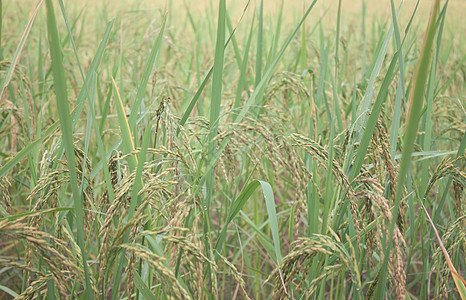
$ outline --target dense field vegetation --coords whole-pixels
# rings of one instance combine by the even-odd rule
[[[465,298],[466,245],[465,100],[466,53],[464,12],[466,8],[464,1],[344,1],[180,1],[110,1],[1,1],[0,81],[0,299],[129,299],[398,299]]]

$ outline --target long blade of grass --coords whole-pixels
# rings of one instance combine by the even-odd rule
[[[392,237],[399,213],[399,208],[406,179],[411,163],[411,157],[414,147],[414,143],[416,138],[423,105],[424,98],[426,91],[426,85],[431,56],[432,47],[436,31],[435,23],[439,9],[439,0],[436,0],[432,12],[428,25],[423,47],[414,77],[414,84],[411,89],[409,100],[409,111],[406,130],[403,142],[403,148],[397,184],[395,200],[392,214],[393,214],[389,229],[388,234],[384,239],[384,260],[379,275],[379,280],[374,298],[379,299],[383,298],[385,294],[387,275],[388,261],[390,256],[390,252],[393,240]]]
[[[234,104],[234,108],[236,108],[240,106],[243,91],[246,85],[246,78],[247,74],[246,71],[248,63],[249,53],[254,25],[254,17],[253,15],[253,20],[251,21],[251,25],[249,34],[247,39],[246,44],[244,47],[244,51],[242,61],[242,63],[240,67],[240,75],[237,88],[235,101]]]
[[[269,220],[272,234],[277,262],[278,267],[281,263],[281,259],[282,259],[279,234],[279,228],[273,192],[271,185],[267,182],[263,181],[258,181],[261,185],[266,205]]]
[[[391,1],[392,22],[394,26],[394,35],[397,49],[400,53],[399,58],[399,63],[400,73],[399,83],[397,87],[397,92],[395,98],[395,106],[393,110],[393,116],[391,129],[390,136],[390,142],[391,148],[390,152],[392,157],[393,157],[396,151],[398,132],[401,115],[401,109],[402,99],[405,93],[404,67],[404,59],[402,49],[402,45],[397,18],[394,1],[392,0]]]
[[[322,234],[326,234],[328,229],[327,227],[328,223],[328,218],[330,209],[333,205],[334,192],[333,187],[332,181],[333,175],[333,159],[334,151],[333,147],[335,131],[335,121],[336,116],[339,124],[341,124],[341,116],[339,112],[339,104],[337,88],[338,84],[334,83],[338,78],[338,53],[340,41],[340,30],[341,8],[341,0],[340,0],[338,6],[337,21],[337,25],[335,41],[336,47],[335,45],[334,68],[334,75],[332,79],[333,93],[333,101],[331,117],[329,121],[330,129],[329,137],[328,154],[328,163],[326,181],[326,192],[323,213],[323,217],[322,226],[321,230]],[[339,129],[342,131],[342,128]]]
[[[84,108],[84,101],[89,94],[90,84],[92,74],[97,71],[97,69],[102,59],[104,51],[106,46],[113,26],[114,21],[113,19],[107,23],[107,26],[104,34],[94,57],[89,67],[88,73],[87,73],[80,91],[77,98],[76,102],[74,105],[75,108],[72,113],[72,123],[73,129],[76,124],[82,111]]]
[[[72,35],[72,31],[70,27],[69,22],[65,9],[63,2],[63,0],[59,0],[59,3],[63,18],[64,18],[65,23],[72,46],[75,57],[82,79],[84,80],[84,75],[79,58],[76,46]]]
[[[0,285],[0,290],[4,292],[5,294],[3,295],[7,295],[7,294],[14,298],[20,297],[19,296],[19,294],[18,294],[6,286],[2,285]]]
[[[236,42],[236,37],[233,35],[231,39],[232,44],[236,59],[238,67],[240,68],[243,63],[241,57],[240,52],[237,41]],[[228,13],[228,9],[226,12],[226,24],[230,34],[234,31],[230,16]]]
[[[95,133],[95,138],[97,145],[97,150],[101,157],[102,161],[105,161],[104,165],[107,166],[106,154],[104,144],[102,140],[101,133],[101,129],[97,121],[94,109],[95,104],[94,102],[95,98],[92,94],[89,98],[89,112],[93,121]],[[115,198],[114,191],[111,181],[110,173],[107,167],[103,167],[104,176],[110,203],[114,203],[113,202]],[[90,81],[95,83],[95,79]],[[94,79],[96,75],[94,72]]]
[[[256,57],[255,78],[255,88],[260,83],[262,74],[262,64],[263,32],[263,0],[261,0],[259,9],[258,28],[256,51]]]
[[[368,85],[367,89],[361,102],[358,108],[357,118],[353,122],[352,126],[353,126],[355,130],[354,143],[352,140],[349,145],[353,145],[360,142],[362,136],[364,124],[367,122],[367,113],[370,109],[370,107],[373,97],[375,86],[375,82],[378,75],[382,67],[383,62],[386,54],[388,50],[389,43],[393,34],[395,24],[392,23],[386,35],[377,52],[377,54],[372,62],[372,66],[373,66]],[[354,150],[350,147],[349,149],[350,152]],[[398,10],[399,14],[401,7],[402,3]],[[351,155],[347,155],[347,157],[351,157]]]
[[[116,102],[116,106],[118,118],[119,125],[122,139],[122,146],[126,154],[132,153],[135,149],[133,138],[132,139],[130,128],[123,105],[118,87],[113,77],[112,76],[112,80],[114,87]],[[127,159],[131,171],[135,171],[137,164],[137,158],[133,155],[129,155]]]
[[[131,129],[134,130],[136,127],[136,123],[142,102],[143,101],[150,75],[158,57],[160,51],[168,13],[166,13],[163,19],[159,34],[158,35],[154,42],[154,44],[149,55],[147,59],[142,77],[139,84],[134,104],[131,110],[128,122]]]
[[[218,127],[218,120],[220,113],[221,100],[222,96],[223,78],[223,73],[225,42],[225,26],[226,4],[225,0],[219,0],[219,6],[216,44],[213,70],[212,91],[212,95],[210,107],[210,129],[208,139],[208,160],[212,159],[215,155],[216,143],[214,139],[217,135]],[[209,212],[211,198],[214,186],[214,168],[213,168],[207,172],[207,195],[206,199],[207,213]]]
[[[326,178],[326,190],[323,210],[322,215],[322,225],[321,232],[324,236],[327,232],[328,228],[328,221],[330,209],[333,203],[334,196],[333,175],[334,148],[335,124],[335,117],[337,113],[337,106],[336,104],[338,100],[334,97],[332,108],[331,118],[329,120],[329,137],[328,154],[327,158],[328,162]],[[334,78],[332,78],[332,82],[334,86]],[[334,95],[335,97],[335,89],[333,89]]]
[[[134,272],[134,283],[139,292],[144,296],[144,299],[152,300],[156,300],[157,299],[150,289],[145,283],[141,277],[137,272]]]
[[[217,253],[221,253],[226,235],[228,226],[231,222],[238,214],[260,185],[262,188],[266,205],[273,238],[276,258],[279,266],[281,262],[281,252],[279,234],[278,219],[276,214],[275,203],[272,188],[268,182],[258,180],[254,180],[247,185],[233,202],[230,207],[224,224],[223,225],[221,232],[216,242],[215,247]]]
[[[25,29],[21,37],[20,42],[18,45],[12,60],[11,61],[10,66],[4,80],[2,88],[0,95],[0,100],[3,99],[4,92],[11,80],[16,66],[18,62],[25,44],[30,32],[33,25],[38,12],[44,1],[45,0],[41,0],[32,12]]]
[[[438,242],[443,253],[451,274],[454,280],[454,282],[457,288],[462,300],[466,300],[466,280],[460,276],[453,264],[447,251],[444,245],[436,227],[431,218],[423,203],[421,202],[420,204],[426,215],[428,220],[432,227]]]
[[[402,104],[404,101],[406,91],[405,90],[405,58],[403,55],[403,51],[402,46],[405,42],[408,32],[411,27],[412,22],[417,10],[420,0],[418,0],[415,7],[414,11],[411,16],[411,18],[406,27],[405,31],[405,35],[402,42],[401,39],[397,22],[397,16],[394,3],[391,0],[392,17],[394,28],[395,40],[400,53],[399,59],[399,63],[400,73],[399,82],[395,98],[395,105],[393,111],[393,115],[389,141],[390,141],[390,153],[393,161],[395,158],[396,151],[398,144],[398,135],[400,124],[402,108]]]
[[[207,74],[204,78],[201,84],[195,94],[192,98],[182,117],[180,121],[180,125],[183,126],[186,122],[204,90],[204,89],[213,73],[213,65],[209,70]],[[243,18],[250,1],[248,1],[245,7],[241,16],[240,20],[235,28],[232,30],[230,35],[228,39],[225,43],[224,48],[226,48],[234,35],[239,24]],[[179,127],[176,132],[176,135],[178,135],[180,131]]]
[[[220,254],[222,251],[223,244],[226,236],[227,226],[239,212],[260,184],[257,180],[254,180],[245,187],[238,196],[233,202],[230,207],[224,224],[221,232],[216,242],[215,248]]]
[[[389,91],[389,87],[395,75],[395,69],[400,52],[396,52],[392,59],[392,60],[385,76],[368,120],[365,126],[364,125],[365,129],[353,164],[349,178],[350,183],[358,175],[360,171],[367,153],[368,147],[372,138],[374,130],[378,120],[383,104],[387,98]]]
[[[448,1],[447,1],[441,11],[439,15],[439,27],[434,55],[432,65],[427,83],[426,102],[426,111],[423,117],[421,129],[424,133],[422,142],[424,151],[430,151],[432,146],[433,124],[431,115],[433,111],[434,97],[433,98],[437,66],[439,58],[445,18]],[[421,168],[422,172],[421,177],[421,193],[425,193],[428,184],[429,176],[429,170],[428,161],[423,161],[421,164]]]
[[[275,31],[271,45],[269,53],[268,52],[265,68],[266,69],[268,68],[273,58],[275,57],[278,45],[278,43],[280,39],[283,15],[284,7],[284,0],[281,0],[280,7],[278,13],[277,21]],[[303,4],[304,6],[304,1]]]
[[[298,55],[299,59],[299,71],[302,72],[307,68],[307,38],[306,23],[302,28],[301,37],[301,41],[300,50]],[[304,1],[303,2],[303,11],[305,7]],[[339,20],[338,19],[338,24],[339,24]],[[337,26],[339,29],[339,25]],[[338,52],[337,50],[336,53]]]
[[[93,293],[91,287],[88,267],[87,262],[87,255],[84,240],[85,240],[83,207],[81,195],[78,184],[76,168],[75,169],[76,162],[74,150],[74,142],[71,118],[70,119],[69,105],[66,84],[66,80],[60,43],[53,5],[51,0],[46,0],[47,14],[47,23],[51,56],[52,60],[52,68],[56,99],[57,106],[60,119],[60,125],[62,133],[62,140],[64,145],[69,171],[76,217],[78,245],[81,251],[82,261],[85,273],[85,286],[88,299],[93,299]]]

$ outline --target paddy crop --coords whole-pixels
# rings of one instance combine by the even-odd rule
[[[465,148],[466,114],[465,102],[466,48],[462,36],[466,29],[460,13],[466,8],[462,1],[357,1],[177,1],[103,1],[24,0],[0,2],[0,155],[0,299],[393,299],[465,298],[466,202]]]

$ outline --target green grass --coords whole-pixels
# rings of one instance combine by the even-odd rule
[[[465,47],[458,33],[465,30],[461,13],[465,8],[461,0],[405,3],[392,0],[382,2],[308,1],[159,1],[91,2],[22,0],[24,6],[0,1],[0,198],[0,299],[109,299],[421,299],[440,298],[465,299],[466,196],[465,150],[466,146]]]

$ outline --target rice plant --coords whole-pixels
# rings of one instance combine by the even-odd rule
[[[465,45],[460,34],[466,31],[461,13],[466,7],[461,1],[310,1],[215,0],[187,1],[111,1],[17,0],[0,3],[0,299],[438,299],[466,299],[465,277],[466,223],[466,171]]]

